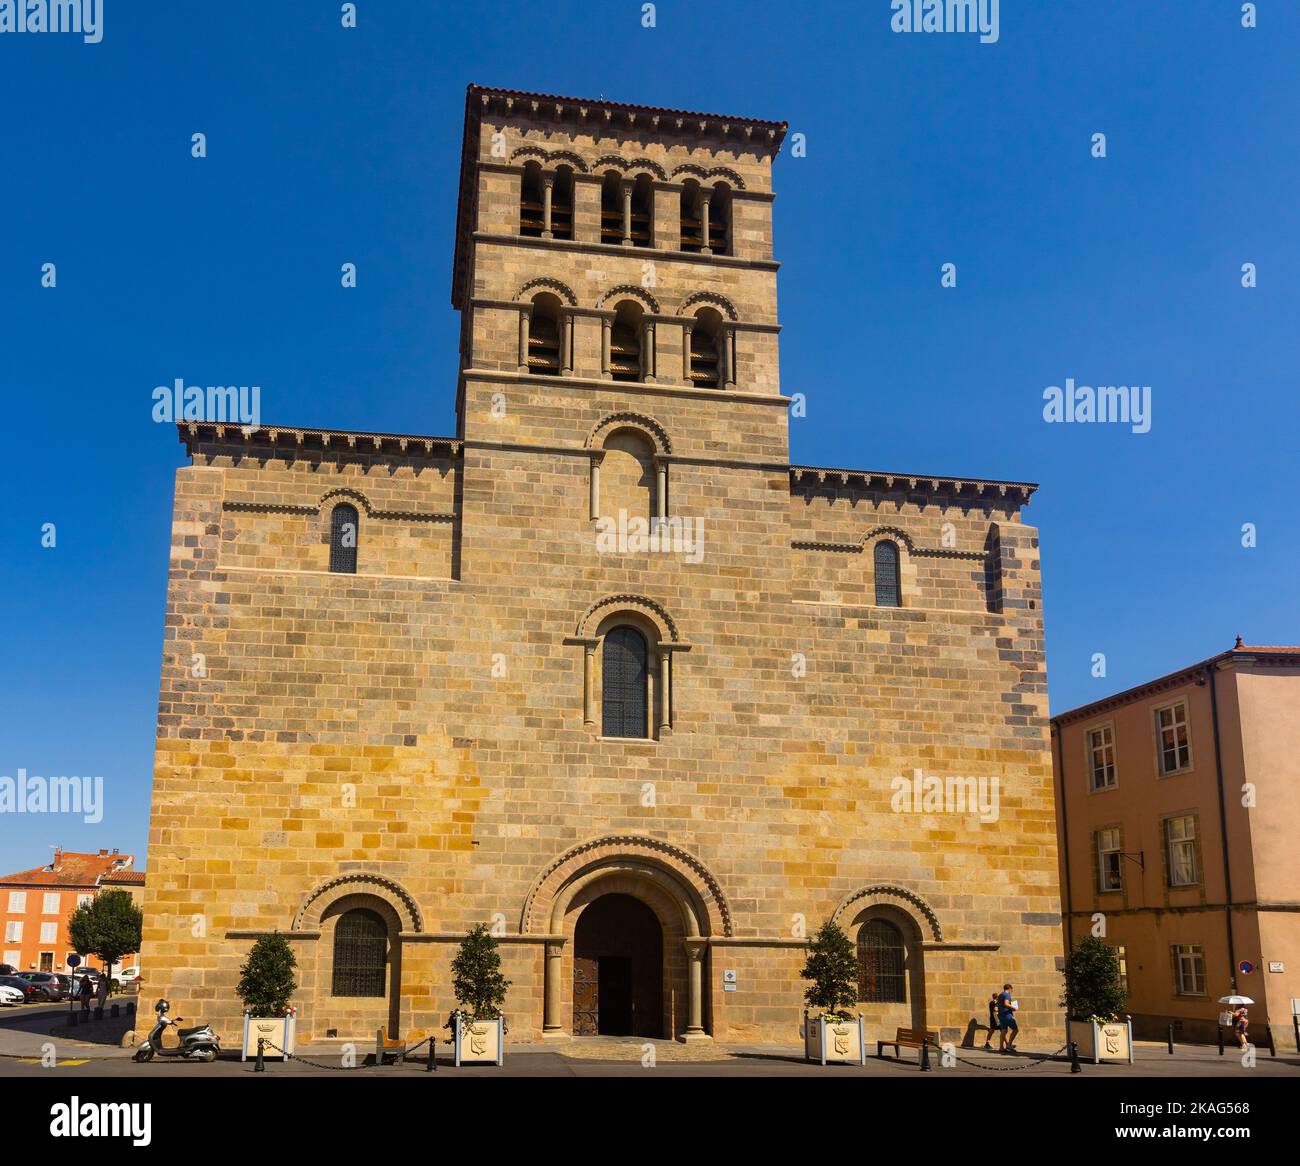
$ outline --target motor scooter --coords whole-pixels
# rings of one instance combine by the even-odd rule
[[[154,1056],[173,1057],[207,1063],[215,1061],[220,1052],[219,1038],[207,1024],[188,1028],[176,1027],[176,1034],[181,1042],[176,1047],[165,1047],[161,1039],[167,1028],[175,1026],[183,1017],[172,1019],[169,1015],[170,1004],[164,997],[155,1004],[157,1019],[154,1027],[147,1037],[136,1049],[132,1060],[142,1063],[152,1060]]]

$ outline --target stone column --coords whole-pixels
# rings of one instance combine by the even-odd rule
[[[568,377],[574,375],[574,338],[575,318],[572,312],[565,311],[561,318],[561,375]]]
[[[682,379],[688,386],[693,384],[690,377],[691,365],[691,340],[694,324],[693,318],[683,322],[682,345],[682,354],[683,360]]]
[[[528,354],[528,339],[531,307],[523,307],[519,313],[519,346],[518,369],[520,373],[528,372],[527,358]]]
[[[599,504],[600,484],[599,475],[601,459],[599,453],[593,452],[590,461],[589,517],[593,520],[599,518]]]
[[[596,645],[594,641],[586,644],[584,648],[584,724],[588,726],[594,726],[596,722],[595,671],[595,651]]]
[[[559,942],[547,942],[545,946],[544,1001],[543,1035],[560,1035],[564,1032],[561,1018],[561,985],[563,970],[563,944]]]
[[[556,175],[549,173],[543,173],[542,178],[543,212],[543,228],[541,237],[548,240],[553,238],[552,223],[552,212],[553,190]]]
[[[611,358],[612,327],[613,321],[612,316],[604,316],[601,320],[602,331],[601,348],[601,375],[603,379],[612,379]]]
[[[671,714],[670,663],[671,652],[661,646],[659,654],[659,679],[661,697],[660,704],[660,724],[659,729],[661,734],[670,733],[672,723]]]
[[[656,470],[656,515],[662,521],[667,518],[667,462],[658,456],[655,460]]]
[[[719,388],[734,387],[734,367],[733,352],[734,330],[724,323],[719,326],[717,339],[719,360]]]
[[[622,246],[632,246],[631,227],[633,181],[629,179],[622,179]]]
[[[708,1039],[703,1026],[703,967],[707,945],[706,941],[698,936],[685,940],[688,958],[689,972],[687,1017],[687,1025],[684,1035],[686,1040]]]
[[[709,227],[709,210],[711,191],[701,187],[700,202],[700,210],[702,237],[702,254],[711,254]]]
[[[642,378],[645,383],[654,383],[656,379],[657,364],[655,344],[655,325],[653,321],[644,321],[642,327],[641,354]]]

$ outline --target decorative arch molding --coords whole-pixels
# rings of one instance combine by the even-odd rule
[[[650,620],[658,630],[661,642],[676,643],[678,638],[676,625],[662,605],[648,598],[633,594],[620,594],[607,597],[588,608],[578,622],[575,636],[590,639],[594,630],[605,616],[616,610],[632,610]]]
[[[322,915],[331,904],[349,895],[370,895],[383,900],[396,911],[403,931],[422,932],[424,928],[421,912],[412,895],[395,880],[377,872],[357,871],[339,875],[319,885],[305,897],[294,918],[291,931],[311,930],[319,927]]]
[[[892,540],[902,543],[908,555],[915,554],[917,550],[910,535],[901,528],[890,526],[877,526],[866,532],[859,541],[861,546],[865,547],[883,538]]]
[[[584,446],[589,449],[598,449],[601,442],[608,434],[618,429],[631,428],[643,432],[651,442],[657,454],[669,456],[672,452],[671,441],[665,429],[651,417],[633,412],[621,412],[605,416],[590,432]]]
[[[921,896],[900,886],[885,884],[878,884],[865,887],[851,893],[840,901],[831,916],[831,921],[837,924],[851,911],[855,914],[863,908],[876,905],[886,905],[898,908],[902,904],[902,909],[919,923],[922,918],[928,925],[933,942],[943,942],[942,927],[935,912]]]
[[[513,162],[521,158],[535,158],[544,164],[549,163],[553,165],[568,163],[581,173],[590,173],[589,169],[585,161],[576,153],[565,150],[549,151],[541,147],[532,145],[525,145],[514,150],[510,156],[509,161]]]
[[[604,168],[613,168],[627,176],[640,171],[649,172],[661,181],[668,181],[668,175],[661,165],[646,157],[628,159],[616,154],[604,154],[592,164],[592,172]]]
[[[655,314],[660,314],[661,310],[659,303],[650,293],[640,286],[631,284],[621,284],[610,288],[602,294],[595,304],[596,308],[602,308],[605,304],[617,299],[630,297],[638,301],[643,306]]]
[[[536,291],[548,291],[558,295],[569,307],[577,307],[577,298],[571,289],[561,281],[547,277],[538,277],[527,282],[520,287],[514,298],[516,302],[522,303],[531,298],[530,293]]]
[[[688,295],[681,303],[678,309],[678,316],[688,315],[691,307],[696,305],[703,304],[719,308],[731,321],[737,321],[739,316],[734,304],[726,297],[718,293],[709,291],[699,291]]]
[[[703,934],[730,937],[733,933],[731,910],[716,879],[698,858],[681,848],[663,840],[636,834],[607,834],[577,844],[556,857],[537,877],[525,898],[521,918],[522,934],[549,934],[552,923],[551,913],[555,903],[565,901],[603,875],[623,877],[640,872],[675,894],[689,896],[698,926]]]
[[[340,487],[328,491],[321,496],[318,508],[318,513],[323,513],[327,508],[332,509],[332,505],[341,502],[354,502],[359,503],[368,517],[375,517],[374,509],[366,496],[359,491],[345,487]]]
[[[671,173],[671,178],[676,179],[680,175],[691,175],[703,181],[717,178],[721,178],[741,190],[746,189],[744,179],[736,172],[729,168],[720,166],[709,168],[705,168],[693,163],[685,163],[676,167]]]

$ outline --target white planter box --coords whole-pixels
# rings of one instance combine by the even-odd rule
[[[244,1013],[244,1021],[241,1060],[256,1058],[259,1038],[265,1039],[264,1057],[282,1057],[281,1053],[272,1049],[272,1045],[288,1054],[293,1054],[295,1050],[296,1028],[296,1010],[291,1008],[284,1017],[256,1018]]]
[[[1071,1021],[1067,1025],[1067,1041],[1076,1042],[1079,1058],[1097,1064],[1104,1061],[1133,1063],[1133,1042],[1131,1021],[1126,1020],[1102,1024],[1092,1021]]]
[[[819,1062],[824,1065],[830,1063],[845,1063],[866,1064],[865,1032],[861,1014],[854,1020],[825,1022],[820,1019],[806,1018],[804,1027],[806,1059]]]
[[[470,1021],[458,1016],[454,1030],[455,1064],[458,1068],[463,1064],[489,1064],[502,1065],[504,1052],[504,1017],[492,1020],[477,1019]]]

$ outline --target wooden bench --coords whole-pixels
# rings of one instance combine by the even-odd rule
[[[382,1028],[377,1030],[375,1061],[376,1066],[381,1066],[385,1064],[385,1056],[390,1053],[395,1053],[396,1057],[394,1064],[404,1064],[406,1049],[404,1040],[400,1038],[388,1038]]]
[[[901,1057],[901,1047],[920,1049],[928,1042],[932,1047],[938,1048],[939,1042],[939,1030],[916,1029],[899,1027],[893,1040],[886,1039],[877,1041],[877,1058],[883,1058],[883,1048],[887,1046],[895,1048],[895,1056]]]

